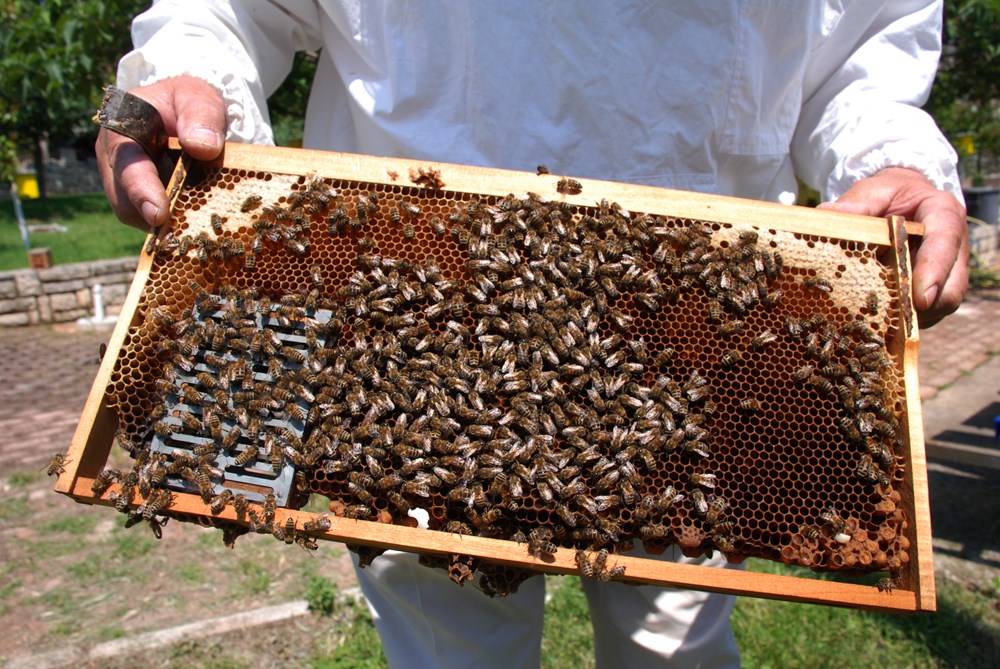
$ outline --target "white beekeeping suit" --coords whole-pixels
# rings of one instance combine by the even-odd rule
[[[306,119],[305,145],[314,148],[523,170],[543,163],[562,174],[771,200],[796,190],[796,175],[831,199],[887,166],[910,167],[924,174],[934,185],[961,198],[953,150],[920,106],[928,94],[940,51],[941,3],[930,0],[706,0],[699,2],[466,2],[362,0],[204,1],[163,0],[135,20],[132,31],[136,48],[119,63],[119,86],[128,89],[187,73],[216,85],[226,103],[229,141],[272,143],[265,99],[288,74],[295,50],[323,48]],[[391,552],[359,574],[391,665],[403,667],[537,667],[544,587],[542,578],[528,579],[517,594],[499,601],[449,583],[443,572],[417,566],[413,557]],[[652,666],[669,659],[672,666],[732,666],[740,662],[728,624],[733,598],[649,587],[640,588],[587,581],[585,585],[594,620],[597,666]],[[720,558],[696,561],[722,566]]]

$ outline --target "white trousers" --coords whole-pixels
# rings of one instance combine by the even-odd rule
[[[544,576],[535,576],[522,583],[516,593],[505,598],[489,598],[471,584],[461,587],[451,582],[444,570],[420,566],[415,555],[389,550],[364,569],[356,569],[362,591],[367,600],[390,667],[397,669],[529,669],[539,667],[544,607]],[[582,579],[594,629],[596,669],[667,666],[685,668],[739,667],[740,657],[728,622],[735,598],[730,596],[649,586],[633,586]],[[677,548],[669,548],[659,559],[724,568],[742,568],[728,563],[718,552],[713,558],[686,559]]]

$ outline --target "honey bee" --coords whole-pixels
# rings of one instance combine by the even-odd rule
[[[879,301],[877,293],[874,290],[868,293],[866,300],[866,309],[869,314],[870,315],[874,316],[878,314],[879,306]]]
[[[690,387],[685,391],[689,400],[695,402],[702,400],[710,396],[711,392],[709,386],[703,384],[702,386]]]
[[[834,506],[830,505],[824,509],[819,513],[819,518],[824,524],[830,528],[831,532],[835,535],[844,533],[847,528],[847,523],[840,515]]]
[[[720,365],[723,369],[730,370],[740,363],[742,360],[742,356],[739,351],[732,349],[725,352],[719,359]]]
[[[284,243],[285,248],[290,252],[298,256],[305,256],[308,252],[309,247],[307,243],[293,238],[289,238]]]
[[[811,374],[807,380],[808,384],[815,388],[823,394],[830,395],[834,393],[834,388],[830,380],[822,376]]]
[[[820,535],[820,531],[818,527],[814,525],[800,525],[798,528],[798,532],[805,538],[810,541],[817,541]]]
[[[220,235],[223,233],[224,227],[223,228],[224,219],[219,215],[213,212],[210,217],[210,221],[211,227],[213,231],[216,235]]]
[[[639,531],[640,537],[645,540],[662,538],[669,535],[669,527],[660,523],[654,523],[640,526]]]
[[[293,517],[288,516],[283,526],[275,525],[273,526],[272,531],[275,537],[287,544],[291,544],[295,541],[296,537],[295,525],[296,521]],[[279,537],[278,528],[281,527],[281,532]]]
[[[233,494],[229,489],[224,489],[221,493],[212,498],[210,505],[211,512],[214,514],[220,513],[233,498]]]
[[[51,458],[47,466],[47,476],[55,476],[64,473],[65,467],[70,461],[61,453],[56,453]]]
[[[808,321],[804,321],[790,315],[786,317],[786,330],[793,339],[800,339],[806,331],[809,325]]]
[[[241,203],[240,210],[242,213],[246,213],[259,206],[262,201],[262,196],[255,194],[251,194]]]
[[[715,489],[716,481],[716,474],[705,472],[692,472],[689,476],[689,481],[694,485],[711,490]]]
[[[245,497],[241,494],[236,494],[232,499],[232,504],[237,513],[241,515],[247,510],[248,503]]]
[[[900,587],[900,577],[898,572],[890,572],[889,576],[878,580],[875,585],[879,591],[891,594],[894,589]]]
[[[717,323],[721,322],[722,309],[720,304],[716,299],[712,299],[707,302],[706,308],[708,316],[708,321],[712,323]]]
[[[705,516],[710,508],[704,492],[700,489],[695,489],[691,494],[691,500],[696,514],[700,516]]]
[[[832,286],[829,281],[821,277],[815,276],[817,277],[809,277],[805,279],[804,286],[808,289],[814,289],[823,292],[828,293],[832,291]]]
[[[678,503],[684,499],[684,495],[680,493],[672,486],[668,485],[660,494],[656,500],[656,510],[660,513],[664,513],[671,508],[674,504]]]
[[[219,443],[222,438],[222,427],[221,420],[216,412],[206,410],[204,413],[204,422],[207,426],[212,439]]]
[[[728,507],[728,503],[723,497],[712,495],[709,501],[708,509],[705,515],[705,521],[710,525],[715,525],[720,519]]]
[[[165,439],[170,437],[178,431],[178,425],[162,420],[161,420],[154,424],[154,432],[159,436]]]
[[[766,350],[769,347],[777,340],[777,336],[770,330],[766,330],[753,338],[751,343],[752,347],[758,352]]]
[[[324,515],[322,516],[318,516],[304,523],[302,529],[306,532],[325,532],[330,529],[331,523],[330,518]]]
[[[263,509],[263,517],[266,524],[272,523],[273,521],[276,509],[276,498],[273,493],[269,493],[265,498]]]
[[[710,538],[714,547],[724,553],[733,553],[735,550],[735,546],[732,542],[730,537],[721,533],[717,533],[713,531],[710,535]]]
[[[154,492],[152,497],[148,499],[142,507],[142,515],[143,519],[148,521],[167,508],[173,503],[173,494],[166,490],[159,490]]]
[[[528,552],[536,558],[541,559],[543,555],[552,555],[557,552],[558,548],[551,541],[553,534],[552,530],[543,527],[531,530],[528,536]]]
[[[100,497],[107,491],[111,484],[121,479],[122,475],[120,470],[112,468],[103,470],[95,477],[91,489],[94,495]]]
[[[374,513],[371,507],[361,504],[351,504],[346,506],[343,512],[345,517],[355,519],[362,519],[370,517]]]
[[[816,367],[812,365],[804,365],[796,370],[792,374],[792,378],[801,383],[813,375],[816,370]]]
[[[760,401],[755,398],[748,398],[741,401],[739,407],[740,411],[747,414],[760,412],[762,408]]]
[[[596,571],[592,562],[588,559],[586,550],[578,550],[575,555],[575,560],[582,576],[592,579],[596,577]]]
[[[879,484],[884,488],[890,486],[890,478],[876,466],[870,454],[863,454],[857,463],[855,471],[857,478],[866,484],[872,485]]]
[[[726,338],[730,338],[735,336],[742,335],[745,331],[745,324],[743,320],[733,319],[719,325],[719,334]]]
[[[564,194],[575,195],[581,193],[583,188],[582,184],[578,180],[567,178],[558,180],[556,187],[557,192]]]

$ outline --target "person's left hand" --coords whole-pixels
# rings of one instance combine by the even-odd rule
[[[912,297],[921,327],[930,327],[960,306],[968,286],[969,243],[965,208],[954,196],[935,187],[920,173],[911,169],[894,167],[885,169],[870,177],[857,182],[835,202],[823,203],[817,208],[878,217],[897,215],[925,224],[925,231],[913,261]]]

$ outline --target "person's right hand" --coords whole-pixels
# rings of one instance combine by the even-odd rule
[[[169,206],[164,188],[153,162],[138,143],[126,137],[102,128],[97,136],[96,151],[103,185],[112,208],[121,221],[143,230],[167,223]],[[179,76],[128,91],[149,102],[160,111],[168,136],[177,136],[183,149],[196,159],[209,160],[217,157],[223,148],[226,126],[225,106],[218,91],[204,80],[190,76]]]

